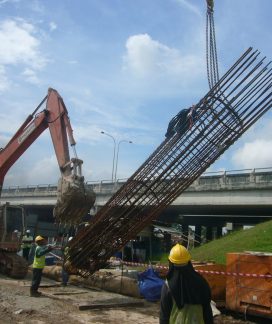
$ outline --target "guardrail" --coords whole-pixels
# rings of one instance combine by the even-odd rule
[[[228,189],[239,188],[237,187],[246,186],[254,187],[267,186],[272,187],[272,167],[267,168],[244,169],[223,171],[207,172],[205,173],[194,182],[186,191],[190,191]],[[14,195],[23,196],[35,196],[44,195],[55,196],[57,193],[57,184],[40,184],[36,185],[2,187],[2,196]],[[101,194],[111,194],[117,191],[129,178],[125,178],[123,179],[117,179],[116,183],[110,180],[92,181],[87,181],[86,184],[92,187],[95,192]]]

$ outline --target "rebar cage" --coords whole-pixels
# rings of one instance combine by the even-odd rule
[[[70,253],[68,263],[77,269],[82,276],[88,276],[105,265],[107,261],[112,255],[123,247],[142,230],[168,206],[251,126],[266,112],[270,109],[272,104],[271,97],[272,74],[269,63],[265,63],[265,58],[259,59],[260,52],[249,48],[205,96],[198,103],[190,109],[191,121],[190,126],[180,131],[175,131],[172,136],[166,138],[141,166],[98,212],[88,226],[82,229],[70,243]]]

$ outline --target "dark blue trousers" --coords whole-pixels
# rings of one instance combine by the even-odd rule
[[[42,276],[42,273],[43,269],[33,268],[32,271],[32,280],[31,289],[30,287],[31,292],[33,292],[38,291],[38,287],[39,288]]]

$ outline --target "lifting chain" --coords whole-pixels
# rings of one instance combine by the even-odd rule
[[[207,4],[206,25],[206,53],[207,71],[208,81],[210,89],[218,82],[219,78],[218,63],[217,56],[216,41],[215,34],[214,19],[213,15],[214,9],[214,1],[212,0],[206,0]]]

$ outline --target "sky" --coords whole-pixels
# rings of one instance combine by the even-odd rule
[[[74,133],[77,155],[84,161],[83,172],[86,181],[110,180],[112,176],[114,137],[118,154],[116,179],[127,178],[134,173],[163,140],[170,119],[182,109],[198,102],[208,91],[205,40],[206,0],[6,0],[0,0],[0,147],[4,147],[29,114],[33,112],[45,96],[49,87],[57,89],[66,104]],[[272,0],[215,0],[215,10],[214,14],[220,75],[224,74],[249,46],[260,50],[263,55],[272,60],[271,22]],[[259,121],[208,170],[212,171],[263,168],[272,167],[272,116],[270,111]],[[13,165],[5,177],[4,186],[56,184],[60,174],[49,131],[47,129]],[[112,136],[104,135],[101,130]]]

